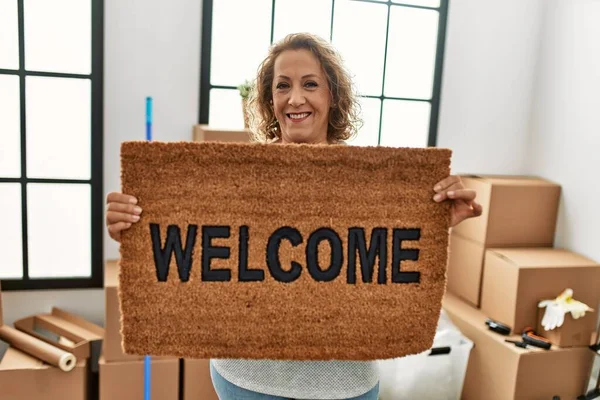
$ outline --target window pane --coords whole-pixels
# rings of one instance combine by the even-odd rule
[[[21,177],[20,154],[20,107],[19,84],[19,77],[11,75],[0,75],[0,111],[1,115],[0,120],[0,176],[5,177]]]
[[[426,147],[428,142],[430,111],[431,107],[429,102],[413,101],[384,100],[383,109],[383,117],[381,145],[391,147]]]
[[[402,7],[398,6],[391,9],[386,72],[385,96],[396,97],[430,99],[432,95],[438,28],[439,11]]]
[[[0,253],[2,258],[0,264],[0,279],[7,278],[22,278],[23,270],[22,245],[22,225],[21,220],[22,216],[21,209],[21,185],[17,183],[0,183]]]
[[[300,2],[296,0],[276,0],[275,5],[274,43],[291,33],[306,32],[312,33],[320,36],[329,42],[331,27],[331,1],[325,0],[304,0]]]
[[[333,43],[340,52],[345,62],[346,66],[354,77],[359,93],[365,95],[382,95],[383,67],[385,52],[385,43],[386,23],[388,6],[383,4],[377,4],[348,0],[338,0],[335,4],[334,22]],[[360,29],[356,28],[360,25]]]
[[[220,89],[211,89],[210,94],[209,123],[211,127],[225,129],[243,129],[244,125],[241,98],[238,90]]]
[[[89,277],[91,273],[91,196],[90,185],[84,184],[28,184],[28,237],[29,275],[34,278],[51,277]]]
[[[361,117],[363,121],[363,125],[356,136],[352,140],[348,140],[348,144],[360,146],[377,146],[379,138],[379,128],[381,100],[370,98],[360,98],[361,110]]]
[[[24,0],[25,59],[27,70],[85,74],[91,74],[91,1],[87,0]]]
[[[90,131],[91,119],[91,81],[87,79],[79,79],[36,77],[26,77],[27,130],[27,177],[45,178],[90,179],[91,135]]]
[[[258,66],[267,54],[270,41],[270,35],[272,0],[215,0],[213,7],[211,62],[211,83],[215,85],[236,86],[242,83],[247,79],[252,81],[255,77]]]
[[[0,0],[0,69],[11,69],[15,70],[19,68],[19,50],[18,33],[18,17],[17,0]]]
[[[392,3],[408,4],[412,5],[416,5],[428,7],[439,7],[440,5],[440,0],[404,0],[406,1],[400,0],[392,0]]]

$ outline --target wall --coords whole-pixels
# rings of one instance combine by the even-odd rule
[[[124,140],[145,140],[145,96],[152,96],[154,103],[154,120],[153,139],[164,141],[189,140],[192,125],[197,122],[198,104],[201,13],[202,2],[195,0],[168,2],[156,0],[133,0],[125,2],[105,0],[105,35],[104,164],[104,198],[109,191],[120,191],[120,174],[119,145]],[[3,292],[4,323],[11,324],[16,319],[29,314],[48,311],[55,305],[77,312],[95,322],[104,324],[104,297],[102,290],[71,290],[28,292]],[[105,257],[109,259],[118,257],[118,245],[105,235]]]
[[[500,3],[495,0],[451,0],[449,10],[447,36],[438,139],[438,146],[451,148],[453,152],[452,172],[457,173],[498,173],[519,174],[524,172],[529,119],[534,85],[535,69],[539,45],[543,0],[505,0]]]
[[[526,172],[541,176],[559,183],[563,189],[561,205],[557,227],[556,246],[564,247],[580,253],[600,262],[600,234],[598,228],[600,221],[600,210],[597,206],[600,190],[598,174],[600,170],[600,118],[598,94],[600,87],[600,56],[598,41],[600,37],[600,2],[593,0],[552,0],[546,16],[539,66],[537,70],[537,82],[531,124],[531,134],[526,161]]]

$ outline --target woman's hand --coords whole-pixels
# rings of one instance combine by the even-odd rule
[[[451,216],[451,227],[455,226],[466,219],[482,215],[482,206],[475,201],[477,191],[464,188],[461,179],[457,176],[452,175],[437,183],[433,188],[436,193],[432,199],[437,202],[448,200],[452,201]]]
[[[106,201],[107,205],[106,222],[108,232],[111,238],[119,242],[121,238],[121,232],[126,229],[130,228],[133,223],[139,221],[142,210],[137,204],[137,199],[132,196],[116,192],[112,192],[108,194]]]

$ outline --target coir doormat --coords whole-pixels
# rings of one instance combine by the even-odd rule
[[[122,192],[135,196],[143,210],[140,220],[121,235],[120,298],[124,351],[131,354],[199,358],[231,358],[313,360],[366,360],[391,358],[425,351],[432,346],[445,289],[450,215],[448,202],[433,202],[433,186],[449,174],[451,150],[370,147],[219,143],[211,142],[198,143],[124,142],[121,147]]]

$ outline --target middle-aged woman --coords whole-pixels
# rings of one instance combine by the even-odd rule
[[[249,104],[254,138],[259,141],[282,145],[300,143],[317,145],[342,144],[356,133],[358,118],[357,98],[354,94],[351,81],[336,50],[325,40],[310,34],[291,34],[273,46],[259,68],[255,87]],[[376,362],[354,361],[303,361],[215,359],[210,364],[214,388],[221,400],[345,399],[376,400],[379,392],[378,371]],[[483,208],[475,201],[476,193],[464,187],[458,176],[448,176],[432,188],[434,202],[451,201],[451,227],[468,218],[480,216]],[[140,219],[141,210],[132,195],[111,192],[107,197],[107,227],[111,237],[119,242],[121,231],[128,228]]]

